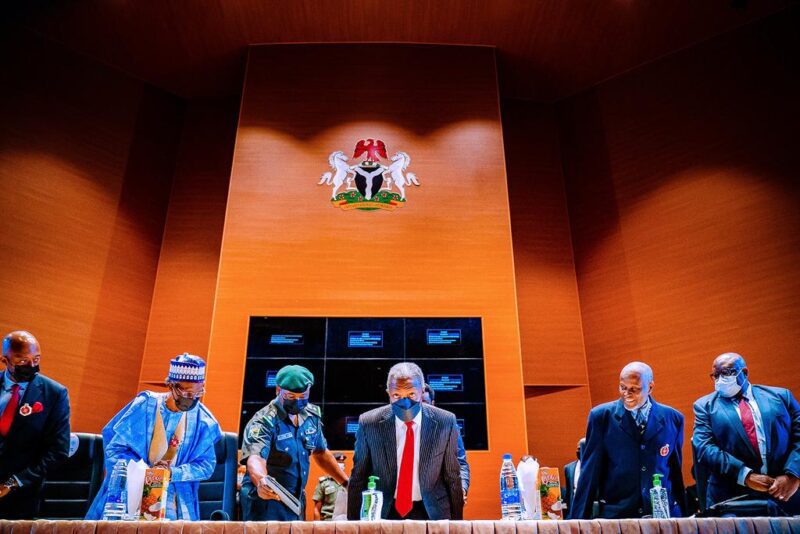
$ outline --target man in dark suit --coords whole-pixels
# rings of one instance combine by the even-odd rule
[[[576,449],[576,460],[564,465],[565,481],[564,489],[562,493],[562,501],[567,505],[567,509],[571,511],[572,505],[572,501],[575,489],[580,476],[581,466],[581,456],[585,446],[586,441],[585,438],[581,438],[578,443]]]
[[[70,438],[69,416],[70,412],[67,390],[64,386],[38,373],[41,355],[38,341],[28,332],[16,331],[7,335],[2,341],[2,362],[6,369],[0,376],[0,517],[8,519],[29,519],[34,517],[38,507],[39,491],[48,471],[67,458]]]
[[[585,451],[581,458],[581,470],[570,518],[575,519],[589,519],[592,514],[593,500],[599,500],[599,514],[601,518],[638,518],[652,513],[649,491],[653,485],[653,475],[661,473],[671,506],[670,514],[674,517],[684,515],[685,491],[681,472],[684,418],[679,412],[670,407],[656,403],[651,395],[654,386],[652,369],[642,362],[634,362],[625,366],[620,374],[619,383],[620,400],[600,405],[591,410],[587,427]]]
[[[749,371],[742,356],[735,353],[725,353],[716,358],[712,366],[711,376],[714,381],[716,391],[697,400],[694,405],[695,425],[692,439],[698,462],[710,471],[706,492],[707,506],[741,495],[748,494],[761,498],[772,498],[789,514],[800,514],[800,478],[800,406],[789,390],[775,387],[752,385],[749,381]]]
[[[458,442],[458,459],[460,467],[462,486],[465,506],[466,505],[470,482],[471,477],[465,447],[460,433],[459,431]],[[435,404],[435,393],[432,387],[427,382],[423,386],[423,392],[422,403],[434,406]]]
[[[458,457],[458,429],[454,414],[426,404],[422,404],[424,377],[420,368],[412,362],[402,362],[391,368],[387,382],[390,405],[372,410],[361,415],[357,432],[353,466],[348,491],[348,519],[359,519],[362,493],[366,487],[368,476],[378,476],[377,488],[383,492],[384,498],[381,519],[429,519],[433,520],[462,519],[464,503]]]

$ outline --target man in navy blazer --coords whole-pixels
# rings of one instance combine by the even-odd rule
[[[67,458],[70,438],[69,402],[66,388],[51,379],[39,374],[40,350],[38,340],[28,332],[18,331],[7,334],[2,343],[2,361],[6,370],[0,374],[0,519],[31,519],[36,514],[39,498],[39,490],[49,470]]]
[[[669,494],[672,517],[683,516],[685,506],[685,490],[681,471],[684,417],[679,412],[670,407],[656,403],[651,395],[654,386],[652,369],[644,363],[632,362],[622,369],[619,380],[620,400],[600,405],[591,410],[588,420],[585,449],[581,457],[581,471],[570,514],[571,519],[590,519],[594,500],[599,500],[599,517],[604,518],[636,518],[652,514],[649,491],[655,474],[663,474],[663,485]]]
[[[701,398],[694,403],[695,425],[692,439],[698,461],[710,471],[706,494],[708,506],[740,495],[749,494],[759,498],[773,498],[789,515],[800,514],[800,478],[800,406],[789,390],[782,388],[754,385],[749,382],[749,371],[742,356],[735,353],[726,353],[717,357],[713,363],[711,376],[715,383],[715,392]]]

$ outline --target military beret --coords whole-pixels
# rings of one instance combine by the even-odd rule
[[[282,389],[297,393],[302,393],[310,386],[314,384],[314,377],[312,373],[304,367],[297,365],[288,365],[279,370],[276,377],[276,385]]]

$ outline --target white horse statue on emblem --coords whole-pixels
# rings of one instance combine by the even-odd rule
[[[332,199],[335,199],[338,190],[346,181],[349,185],[352,179],[348,174],[356,174],[350,168],[347,162],[348,158],[342,151],[335,151],[329,155],[329,163],[331,168],[335,173],[325,171],[317,185],[325,184],[334,186],[332,192]]]
[[[391,189],[391,184],[395,184],[401,195],[401,199],[405,201],[405,186],[410,185],[414,185],[419,186],[420,184],[414,173],[405,173],[411,161],[410,156],[404,152],[397,152],[391,159],[392,162],[384,174],[390,174],[386,179]]]

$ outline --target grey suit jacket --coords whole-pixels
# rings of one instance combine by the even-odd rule
[[[420,441],[419,480],[422,499],[430,520],[463,519],[463,499],[458,452],[458,438],[459,434],[455,414],[423,403]],[[362,495],[370,475],[379,477],[377,488],[383,492],[384,502],[381,517],[385,519],[393,506],[398,473],[395,420],[391,407],[387,405],[362,414],[359,419],[354,456],[354,464],[348,489],[348,519],[359,519]]]

